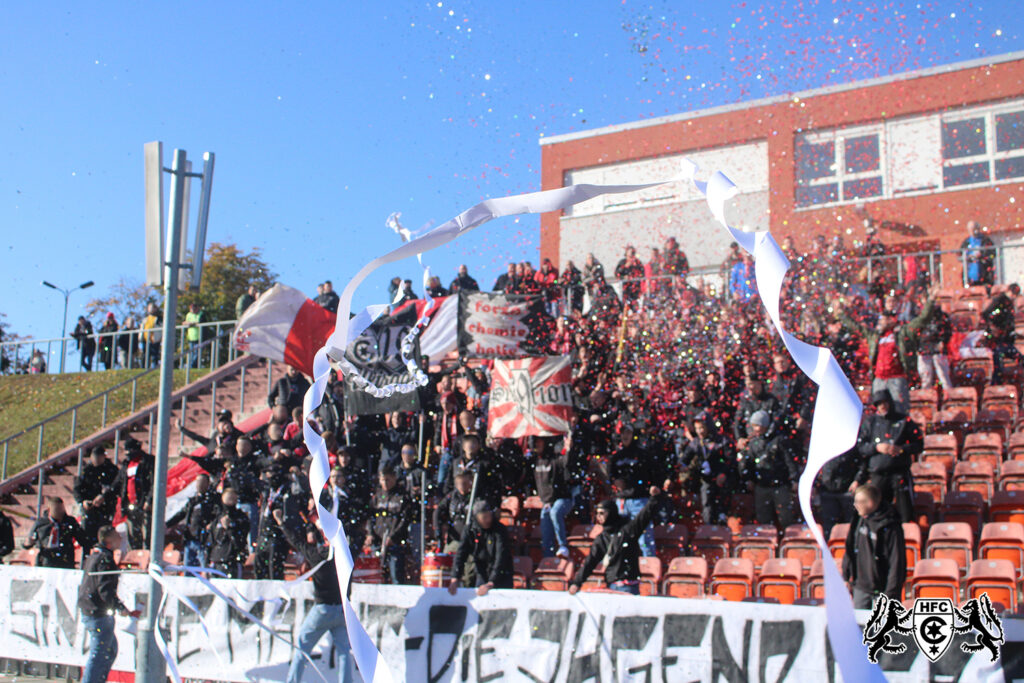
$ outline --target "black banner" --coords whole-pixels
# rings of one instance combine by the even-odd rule
[[[460,291],[458,328],[459,354],[465,358],[512,358],[547,355],[548,347],[554,328],[554,321],[546,311],[543,297],[511,294]]]
[[[416,306],[407,306],[395,315],[381,317],[360,335],[346,350],[345,356],[358,370],[361,375],[379,387],[389,384],[409,382],[413,380],[401,355],[401,343],[416,322]],[[389,397],[377,398],[354,384],[351,377],[345,375],[345,411],[351,415],[372,415],[398,411],[417,411],[421,408],[420,392],[396,393]],[[418,361],[420,351],[417,337],[409,357]]]

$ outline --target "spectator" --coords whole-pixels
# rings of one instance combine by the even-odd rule
[[[116,510],[117,500],[116,486],[119,473],[117,465],[107,459],[105,448],[101,445],[92,447],[88,463],[82,468],[81,475],[76,477],[73,492],[74,498],[82,510],[81,523],[86,543],[82,545],[84,554],[88,554],[100,528],[111,524]]]
[[[468,267],[464,264],[459,266],[457,277],[450,284],[449,289],[452,294],[457,294],[461,291],[474,292],[479,291],[479,287],[477,281],[468,274]]]
[[[1020,292],[1019,286],[1015,283],[1010,285],[1008,293],[999,293],[993,296],[981,313],[981,318],[986,327],[988,345],[991,349],[994,369],[991,381],[994,385],[1002,384],[1005,366],[1007,359],[1020,363],[1024,360],[1015,345],[1015,305],[1014,301]]]
[[[204,445],[208,454],[212,454],[220,445],[230,454],[235,454],[237,441],[244,437],[244,433],[237,429],[233,422],[233,416],[230,410],[223,410],[218,414],[214,432],[208,438],[185,427],[183,418],[179,418],[176,424],[183,435],[196,442]]]
[[[755,413],[762,412],[768,416],[770,422],[761,433],[766,433],[770,431],[770,426],[779,421],[780,412],[778,400],[775,396],[765,390],[764,381],[756,374],[752,372],[745,377],[745,391],[740,400],[733,421],[733,433],[737,443],[737,447],[741,450],[746,448],[746,442],[752,434],[749,427],[751,418]]]
[[[615,276],[621,281],[622,289],[622,298],[624,303],[635,307],[635,303],[639,300],[643,290],[643,280],[645,276],[644,266],[636,256],[636,249],[632,246],[626,246],[624,258],[620,260],[615,269]]]
[[[263,485],[259,518],[259,527],[256,537],[254,559],[254,573],[256,579],[284,580],[284,564],[287,553],[288,544],[280,527],[274,519],[274,513],[285,510],[283,506],[287,485],[284,471],[279,466],[271,465],[262,470],[261,477]]]
[[[393,302],[397,300],[399,292],[402,286],[402,279],[399,277],[394,277],[389,282],[388,288],[389,296],[389,300]]]
[[[984,234],[983,229],[977,221],[972,220],[967,223],[968,235],[961,244],[960,248],[966,267],[966,281],[969,286],[994,284],[994,265],[995,253],[994,244],[990,238]]]
[[[268,395],[268,406],[274,408],[277,404],[278,399],[282,399],[287,410],[286,414],[290,415],[295,408],[301,408],[305,394],[310,386],[309,381],[294,367],[289,365],[285,375],[276,382]]]
[[[46,374],[46,361],[42,351],[37,349],[32,351],[32,356],[28,364],[30,374]]]
[[[98,532],[98,545],[86,558],[84,564],[85,573],[79,589],[77,605],[82,614],[85,631],[88,635],[90,644],[85,667],[82,673],[81,683],[105,683],[118,651],[114,617],[114,611],[125,617],[139,618],[140,610],[129,611],[118,596],[119,575],[113,553],[121,545],[121,536],[112,526],[104,526]]]
[[[167,527],[170,528],[184,522],[185,526],[181,533],[184,540],[183,551],[183,562],[185,566],[205,566],[208,560],[207,553],[209,542],[208,530],[214,520],[219,508],[219,501],[215,491],[211,486],[209,473],[201,473],[195,478],[196,493],[190,497],[183,508],[177,513],[167,520]]]
[[[188,358],[190,367],[194,368],[198,367],[199,361],[199,348],[201,340],[201,329],[200,325],[204,322],[204,314],[201,310],[198,302],[192,302],[189,306],[189,310],[186,314],[183,326],[185,328],[186,340],[189,349]]]
[[[923,436],[918,425],[895,406],[891,393],[883,389],[873,393],[871,399],[875,409],[874,415],[864,415],[858,436],[857,447],[860,457],[860,466],[855,480],[849,488],[853,492],[862,484],[869,483],[880,491],[883,500],[887,503],[895,502],[896,508],[903,520],[909,523],[913,518],[910,465],[915,456],[923,452]]]
[[[663,264],[660,250],[652,246],[650,259],[644,266],[644,292],[650,297],[657,297],[665,289],[664,284],[661,280]]]
[[[449,291],[442,286],[440,280],[437,276],[431,276],[426,288],[426,292],[429,297],[436,298],[446,297],[450,294]]]
[[[150,303],[147,308],[147,314],[142,325],[142,329],[146,346],[146,367],[154,367],[159,364],[161,355],[161,344],[165,335],[161,328],[159,332],[155,330],[162,327],[162,321],[161,312],[155,304]]]
[[[569,309],[568,313],[582,312],[585,289],[583,285],[583,275],[571,260],[568,260],[560,278],[561,285],[566,291],[565,295],[568,299]]]
[[[585,262],[584,268],[582,274],[582,281],[588,291],[592,293],[594,288],[599,282],[604,284],[604,271],[603,266],[596,258],[593,253],[588,253]]]
[[[129,436],[125,441],[126,455],[120,466],[116,489],[120,498],[121,513],[125,514],[129,545],[133,549],[147,549],[153,478],[155,462],[153,456],[142,451],[140,442]]]
[[[76,340],[76,347],[80,354],[80,368],[87,372],[92,371],[92,364],[96,349],[96,343],[92,324],[83,316],[79,316],[77,324],[71,336]]]
[[[498,521],[493,510],[485,500],[475,501],[473,508],[473,518],[465,528],[455,558],[452,577],[449,583],[449,592],[454,595],[458,587],[468,557],[473,556],[476,590],[477,596],[484,596],[493,588],[513,588],[513,568],[511,546],[505,526]]]
[[[336,515],[340,520],[354,558],[362,553],[362,548],[366,537],[365,526],[368,516],[368,502],[363,495],[348,479],[345,468],[341,466],[336,466],[331,470],[329,485],[321,496],[321,504],[327,509],[332,511],[337,510]]]
[[[247,527],[251,545],[256,545],[260,522],[260,464],[249,438],[243,437],[237,441],[237,457],[233,459],[229,456],[222,480],[224,487],[233,489],[237,508],[248,517],[249,523]],[[279,449],[278,454],[280,458],[286,455]]]
[[[666,275],[671,275],[681,281],[677,285],[685,285],[685,281],[690,269],[689,270],[688,260],[685,254],[681,249],[675,237],[669,237],[664,244],[662,253],[663,271]]]
[[[337,309],[340,301],[338,294],[334,292],[332,282],[329,279],[322,284],[322,291],[318,296],[315,302],[324,309],[332,313],[337,313]]]
[[[938,285],[933,285],[929,292],[928,299],[921,313],[907,324],[899,325],[895,317],[883,310],[879,315],[876,326],[872,329],[854,320],[842,307],[843,300],[840,296],[833,301],[833,308],[838,318],[846,328],[867,341],[871,366],[873,370],[872,392],[886,390],[891,393],[896,409],[904,415],[909,411],[909,375],[913,372],[912,349],[916,343],[919,332],[930,320],[936,307],[935,298],[938,292]]]
[[[772,354],[772,361],[774,373],[771,383],[770,393],[776,398],[778,409],[773,415],[772,433],[781,434],[793,439],[799,439],[809,429],[813,413],[816,391],[811,379],[796,367],[787,351],[781,348]]]
[[[860,464],[860,459],[856,446],[845,453],[835,457],[824,464],[817,478],[820,512],[816,518],[821,522],[824,534],[827,539],[834,524],[849,523],[854,514],[853,495],[850,491],[851,485],[856,479]]]
[[[322,432],[331,432],[335,434],[343,432],[345,428],[344,421],[345,412],[344,405],[344,382],[336,380],[329,385],[322,402],[317,411],[317,416]]]
[[[693,437],[685,446],[680,461],[679,473],[687,490],[698,493],[701,501],[702,519],[705,524],[726,524],[731,502],[731,493],[737,481],[736,460],[730,447],[720,434],[716,433],[707,413],[703,411],[692,419],[690,427]],[[670,486],[667,480],[666,489]]]
[[[468,510],[472,483],[472,476],[470,472],[464,470],[453,476],[454,488],[442,498],[435,508],[433,515],[433,521],[435,537],[442,552],[450,554],[455,552],[462,537]]]
[[[561,292],[558,278],[559,274],[550,259],[545,258],[542,263],[541,268],[535,275],[535,280],[544,296],[548,314],[554,317],[558,315],[560,306]]]
[[[25,548],[37,547],[36,567],[75,569],[75,542],[84,547],[92,544],[85,536],[77,520],[67,514],[62,498],[51,496],[46,499],[47,511],[36,520],[24,544]]]
[[[123,319],[120,328],[120,333],[117,337],[117,348],[118,364],[123,368],[132,368],[135,364],[135,359],[138,353],[139,343],[139,333],[133,316],[129,315]]]
[[[754,262],[752,257],[748,252],[743,252],[740,261],[736,262],[731,269],[729,281],[729,290],[733,299],[742,302],[747,302],[757,296],[757,289]]]
[[[665,473],[661,471],[651,453],[642,451],[633,426],[629,424],[622,424],[620,428],[621,447],[609,458],[609,475],[619,512],[625,519],[631,519],[641,514],[648,500],[643,495],[654,483],[664,481]],[[642,553],[646,556],[653,556],[655,552],[653,525],[644,528],[639,541]]]
[[[0,508],[0,564],[3,564],[3,558],[15,550],[14,531],[14,527],[10,518],[5,515],[3,510]]]
[[[944,390],[952,387],[948,354],[948,345],[952,336],[952,330],[949,317],[940,307],[936,306],[932,317],[921,329],[918,336],[917,361],[917,367],[922,389],[928,389],[933,387],[937,376]]]
[[[222,572],[229,578],[241,578],[243,565],[249,554],[250,516],[237,506],[238,496],[234,488],[226,487],[221,494],[221,504],[213,521],[208,530],[210,541],[209,558],[212,568]]]
[[[407,582],[406,564],[409,558],[408,548],[409,544],[408,534],[414,513],[412,500],[408,496],[404,489],[397,486],[397,477],[393,468],[386,466],[379,471],[379,489],[374,495],[371,507],[372,512],[369,527],[371,539],[375,552],[379,553],[382,568],[386,569],[388,579],[391,584],[403,584]]]
[[[729,250],[726,257],[723,261],[720,271],[721,275],[723,281],[729,281],[735,266],[743,260],[741,251],[738,243],[734,241],[729,244]],[[792,247],[792,239],[787,237],[782,247],[785,252],[787,241]]]
[[[401,285],[392,304],[393,310],[401,306],[407,302],[415,300],[419,298],[413,289],[413,285],[411,280],[407,279],[402,281]]]
[[[900,516],[888,503],[881,491],[872,484],[857,487],[854,497],[854,504],[857,514],[848,532],[843,560],[843,576],[852,592],[854,609],[871,609],[878,594],[882,593],[894,600],[902,600],[906,571],[905,541]]]
[[[493,289],[494,292],[506,292],[515,288],[516,280],[516,263],[508,263],[506,272],[501,274],[496,280]]]
[[[757,411],[749,417],[748,437],[740,453],[742,476],[747,483],[747,487],[754,495],[755,520],[759,524],[776,524],[780,530],[792,524],[797,516],[794,508],[796,487],[800,472],[795,444],[784,436],[769,437],[767,433],[771,423],[771,417],[764,411]]]
[[[307,564],[316,569],[312,575],[314,604],[307,612],[297,637],[296,651],[292,657],[286,683],[300,683],[307,658],[326,631],[331,633],[333,648],[336,657],[340,683],[351,683],[352,675],[349,659],[350,646],[336,567],[330,549],[321,533],[314,529],[297,529],[285,523],[284,514],[279,510],[275,510],[273,519],[280,527],[291,546],[301,553]]]
[[[116,335],[118,327],[114,314],[111,312],[107,312],[104,322],[99,331],[99,348],[100,360],[103,365],[105,370],[112,370],[115,366],[115,357]]]
[[[237,298],[235,305],[235,312],[236,320],[241,318],[251,305],[255,302],[258,297],[258,291],[255,285],[249,285],[246,291]]]
[[[604,500],[595,507],[595,522],[602,527],[601,533],[595,538],[588,555],[569,584],[568,593],[575,595],[600,562],[605,561],[604,581],[610,590],[639,595],[639,547],[638,540],[652,521],[655,510],[663,500],[663,494],[657,487],[651,486],[649,492],[651,496],[639,513],[630,519],[621,516],[614,500]]]
[[[569,560],[568,537],[565,519],[572,507],[571,483],[572,473],[577,470],[577,464],[572,459],[571,439],[567,437],[566,453],[556,455],[549,437],[531,436],[533,455],[537,458],[533,468],[537,494],[542,504],[540,519],[542,542],[542,553],[544,557],[556,556]]]

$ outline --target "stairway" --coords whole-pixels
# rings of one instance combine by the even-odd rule
[[[40,499],[39,479],[42,472],[42,497],[57,495],[64,499],[69,511],[75,512],[73,493],[74,479],[80,467],[80,458],[85,459],[93,446],[103,444],[112,461],[119,462],[123,451],[123,442],[129,435],[141,442],[144,450],[152,453],[156,447],[157,402],[153,402],[130,415],[114,422],[72,445],[56,452],[40,463],[12,476],[0,483],[0,504],[7,512],[15,526],[16,542],[19,546],[30,530],[36,516]],[[214,428],[217,413],[226,409],[232,411],[236,423],[267,408],[266,399],[269,388],[285,373],[285,364],[247,355],[238,358],[173,393],[169,450],[169,468],[179,460],[178,450],[183,447],[190,451],[199,446],[183,435],[177,427],[179,417],[183,418],[186,428],[203,435],[209,435]]]

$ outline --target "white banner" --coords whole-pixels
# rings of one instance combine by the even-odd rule
[[[446,590],[355,584],[352,599],[369,634],[382,653],[397,680],[441,682],[485,681],[666,681],[830,683],[841,679],[825,633],[824,608],[600,594],[497,590],[480,599],[472,590],[462,590],[453,598]],[[236,681],[284,681],[291,651],[208,593],[195,579],[169,577],[169,581],[200,608],[212,637],[207,636],[196,614],[170,597],[159,624],[183,677]],[[0,570],[0,641],[4,658],[83,666],[87,645],[76,603],[81,572],[4,565]],[[890,682],[1003,680],[1000,664],[1007,667],[1006,681],[1021,678],[1024,620],[1003,619],[1007,638],[1000,663],[991,664],[986,653],[968,655],[959,650],[960,637],[938,663],[932,664],[912,646],[903,655],[882,655],[881,665]],[[214,584],[293,643],[313,598],[310,583],[216,580]],[[114,671],[135,670],[135,642],[131,619],[117,617],[119,652]],[[146,584],[144,575],[123,575],[119,593],[128,606],[141,603]],[[338,681],[328,635],[322,639],[313,657],[327,681]],[[306,667],[305,681],[323,681],[311,667]],[[862,625],[869,614],[859,611],[858,620]]]

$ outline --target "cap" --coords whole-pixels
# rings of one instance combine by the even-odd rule
[[[892,403],[893,399],[891,393],[886,389],[875,391],[871,396],[871,402],[873,406],[883,402],[888,402]]]
[[[100,445],[95,445],[91,450],[91,454],[96,455],[105,455],[106,453],[104,446]]]
[[[225,409],[218,412],[218,421],[232,421],[233,415],[230,410]]]
[[[770,420],[768,413],[762,410],[758,410],[752,414],[748,420],[749,424],[765,427],[769,426]]]

